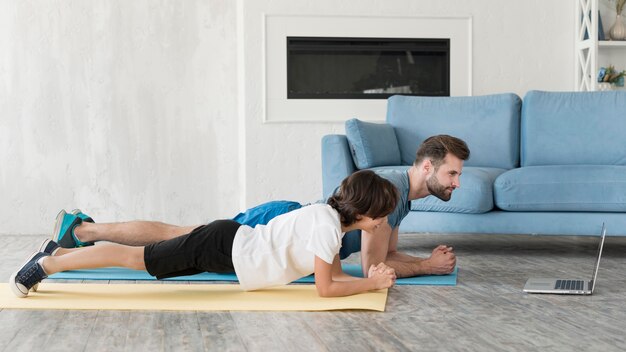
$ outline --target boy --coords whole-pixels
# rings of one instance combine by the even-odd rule
[[[342,237],[346,232],[358,229],[372,233],[387,221],[387,216],[395,208],[398,198],[397,190],[390,182],[370,171],[364,170],[355,173],[344,180],[340,192],[329,198],[327,204],[316,204],[293,211],[275,218],[266,225],[259,225],[253,228],[230,220],[219,220],[196,228],[188,234],[142,247],[135,247],[118,244],[107,244],[71,249],[60,248],[56,242],[47,240],[10,279],[10,287],[17,297],[26,297],[30,289],[51,274],[67,270],[117,266],[147,271],[159,279],[178,276],[191,275],[205,271],[218,272],[236,272],[243,290],[254,290],[266,287],[285,284],[314,273],[318,294],[323,297],[345,296],[392,286],[396,280],[395,272],[384,264],[370,266],[368,278],[352,277],[342,272],[339,257]]]

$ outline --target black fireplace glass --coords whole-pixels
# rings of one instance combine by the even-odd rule
[[[385,99],[392,95],[435,96],[450,96],[450,39],[368,38],[319,37],[287,37],[287,99]]]

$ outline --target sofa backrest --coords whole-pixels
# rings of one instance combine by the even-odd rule
[[[521,127],[521,166],[558,165],[626,165],[626,92],[611,91],[605,92],[555,92],[529,91],[523,101]]]
[[[470,97],[429,97],[393,96],[388,99],[387,122],[395,128],[403,166],[413,163],[418,146],[427,138],[433,135],[448,134],[463,139],[468,145],[471,155],[464,165],[510,169],[519,166],[519,128],[521,100],[515,93]]]

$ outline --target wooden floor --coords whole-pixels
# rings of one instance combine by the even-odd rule
[[[624,351],[626,347],[626,238],[607,238],[595,295],[588,296],[529,295],[521,291],[527,276],[590,276],[597,247],[597,237],[546,236],[445,235],[401,234],[400,244],[401,250],[425,256],[439,242],[455,246],[459,266],[458,285],[454,287],[399,286],[390,289],[386,312],[343,311],[335,312],[211,312],[37,311],[4,309],[0,311],[0,351],[163,351],[348,351],[414,351],[419,350],[452,351],[567,351],[579,349],[597,351]],[[9,276],[38,245],[44,236],[6,236],[0,236],[0,276],[7,282]],[[350,257],[349,262],[358,261],[357,257]]]

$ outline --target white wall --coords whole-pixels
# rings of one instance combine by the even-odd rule
[[[243,5],[239,15],[244,27],[242,38],[245,51],[240,53],[243,58],[246,81],[240,87],[246,100],[240,100],[246,127],[245,134],[245,190],[242,194],[244,204],[251,205],[269,199],[283,198],[310,201],[321,198],[321,177],[320,139],[325,134],[343,132],[343,123],[290,123],[270,124],[262,122],[263,42],[263,15],[421,16],[443,17],[448,16],[471,16],[473,26],[472,95],[512,92],[522,96],[529,90],[574,90],[574,74],[575,2],[568,0],[531,0],[527,1],[497,0],[456,0],[446,1],[424,0],[381,0],[345,1],[322,0],[316,1],[266,0],[249,1],[239,0]]]
[[[16,1],[0,1],[0,234],[46,233],[51,230],[53,218],[60,208],[84,207],[98,222],[144,218],[191,224],[233,214],[241,208],[269,199],[284,198],[310,202],[321,196],[320,139],[326,133],[343,133],[342,123],[262,123],[261,104],[262,61],[260,57],[261,13],[390,16],[423,16],[470,15],[473,23],[473,94],[478,95],[511,91],[523,96],[528,89],[571,90],[574,85],[574,2],[567,0],[538,1],[458,0],[316,1],[270,0],[102,1],[98,0],[54,1]]]
[[[142,1],[109,0],[16,1],[0,1],[0,233],[51,233],[54,218],[59,209],[81,207],[98,221],[124,220],[146,218],[189,224],[202,223],[211,217],[224,216],[238,210],[238,187],[232,176],[237,174],[236,5],[230,0]]]

